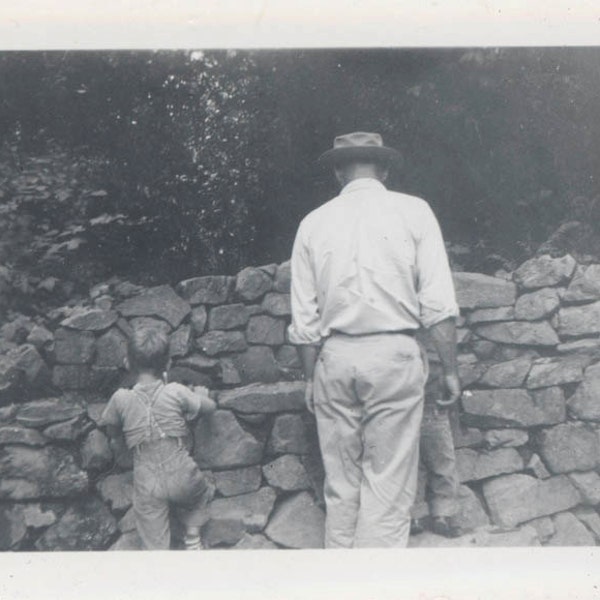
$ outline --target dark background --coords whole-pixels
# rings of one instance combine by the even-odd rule
[[[598,222],[600,138],[600,48],[417,49],[162,52],[7,52],[0,54],[0,258],[5,274],[25,274],[20,285],[37,285],[48,276],[71,280],[76,285],[90,285],[115,274],[142,283],[173,281],[208,273],[233,273],[245,266],[287,260],[300,218],[337,192],[331,175],[317,168],[316,157],[331,146],[334,135],[355,130],[377,131],[404,155],[404,166],[390,181],[391,188],[425,197],[438,215],[454,262],[464,269],[488,271],[513,266],[528,256],[583,203],[591,226]]]

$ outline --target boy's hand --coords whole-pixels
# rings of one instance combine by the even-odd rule
[[[311,380],[306,381],[305,396],[305,404],[307,409],[310,413],[314,415],[314,402],[313,381]]]
[[[216,395],[212,392],[207,388],[203,386],[195,386],[193,389],[195,394],[199,395],[201,398],[201,407],[200,412],[205,413],[211,413],[217,409],[217,405],[213,398]]]

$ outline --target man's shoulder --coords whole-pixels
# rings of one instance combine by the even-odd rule
[[[387,190],[387,194],[388,194],[392,197],[397,199],[402,202],[404,206],[408,208],[412,208],[420,210],[426,210],[430,209],[429,203],[424,199],[418,196],[413,195],[402,192],[390,190]]]

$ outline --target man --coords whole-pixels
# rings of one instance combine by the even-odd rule
[[[427,203],[415,197],[389,191],[384,186],[389,167],[400,155],[384,145],[379,134],[358,132],[336,137],[333,148],[319,157],[321,162],[332,166],[342,189],[340,195],[309,214],[299,226],[292,255],[292,322],[289,333],[292,343],[299,345],[306,382],[306,406],[315,413],[325,471],[326,547],[404,547],[408,540],[411,507],[416,493],[419,434],[427,369],[414,333],[421,325],[428,328],[443,365],[447,405],[455,402],[460,393],[456,362],[456,336],[454,318],[458,313],[450,270],[439,226]]]

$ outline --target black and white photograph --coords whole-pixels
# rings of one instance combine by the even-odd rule
[[[377,44],[336,44],[334,36],[329,44],[247,45],[180,44],[97,48],[59,43],[0,51],[0,551],[15,558],[58,555],[63,566],[86,555],[143,563],[168,554],[169,565],[240,560],[285,556],[339,562],[386,550],[386,561],[448,553],[505,551],[507,557],[600,545],[600,47],[589,44]],[[390,597],[459,598],[450,594]]]

